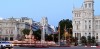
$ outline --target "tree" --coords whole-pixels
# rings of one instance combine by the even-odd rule
[[[94,45],[96,42],[95,38],[96,37],[92,36],[91,43]]]
[[[82,45],[86,45],[87,41],[85,36],[83,36],[82,35],[81,40]]]
[[[22,31],[24,35],[29,35],[30,31],[29,29],[23,29]]]
[[[53,37],[51,36],[54,34],[48,34],[50,35],[46,35],[46,41],[53,41]]]
[[[72,20],[66,19],[64,19],[59,22],[60,28],[60,30],[61,38],[65,37],[63,35],[64,33],[64,29],[66,25],[66,27],[68,32],[71,32],[68,34],[72,34],[72,30],[69,29],[72,28]]]
[[[88,38],[88,44],[93,45],[95,45],[96,44],[96,40],[94,36],[90,37],[92,36],[88,36],[87,40]]]
[[[91,36],[88,36],[87,41],[90,46],[91,44]]]
[[[40,40],[41,40],[41,29],[36,30],[38,31],[33,31],[33,36],[34,34],[35,39]]]
[[[75,46],[79,45],[78,44],[78,38],[76,37],[74,37]]]

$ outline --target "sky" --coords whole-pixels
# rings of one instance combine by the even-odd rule
[[[0,0],[0,19],[3,18],[8,18],[12,17],[16,18],[27,17],[31,18],[35,21],[40,22],[42,17],[47,17],[48,18],[48,22],[49,24],[54,26],[58,26],[59,21],[63,19],[68,19],[72,20],[72,15],[73,5],[78,8],[80,8],[84,0]],[[94,9],[95,7],[95,15],[100,15],[100,4],[99,6],[100,0],[95,0]]]

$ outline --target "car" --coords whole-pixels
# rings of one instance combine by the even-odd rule
[[[12,48],[13,46],[14,45],[10,42],[4,41],[0,41],[0,48]]]

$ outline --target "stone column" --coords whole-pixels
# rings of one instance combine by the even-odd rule
[[[44,25],[42,30],[41,37],[41,42],[42,44],[45,40],[45,28]]]
[[[14,40],[18,39],[17,34],[18,36],[17,25],[15,25],[15,27],[14,38],[13,36]]]

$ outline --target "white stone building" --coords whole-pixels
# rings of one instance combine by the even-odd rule
[[[100,34],[100,16],[95,16],[94,13],[94,0],[84,0],[84,2],[81,8],[73,8],[73,12],[72,10],[73,16],[72,24],[73,26],[73,35],[74,37],[78,37],[79,40],[80,38],[80,37],[84,36],[88,37],[86,36],[92,36],[90,37],[94,36],[99,43],[100,41],[100,36],[99,38]]]
[[[21,18],[16,19],[18,18],[12,18],[14,17],[6,19],[1,19],[0,22],[0,40],[11,41],[11,40],[15,40],[19,37],[16,36],[21,35],[22,35],[22,30],[26,28],[30,28],[31,27],[26,24],[29,23],[27,24],[32,23],[32,19],[27,19],[29,18],[25,19]],[[28,20],[29,20],[29,21],[28,22]]]

